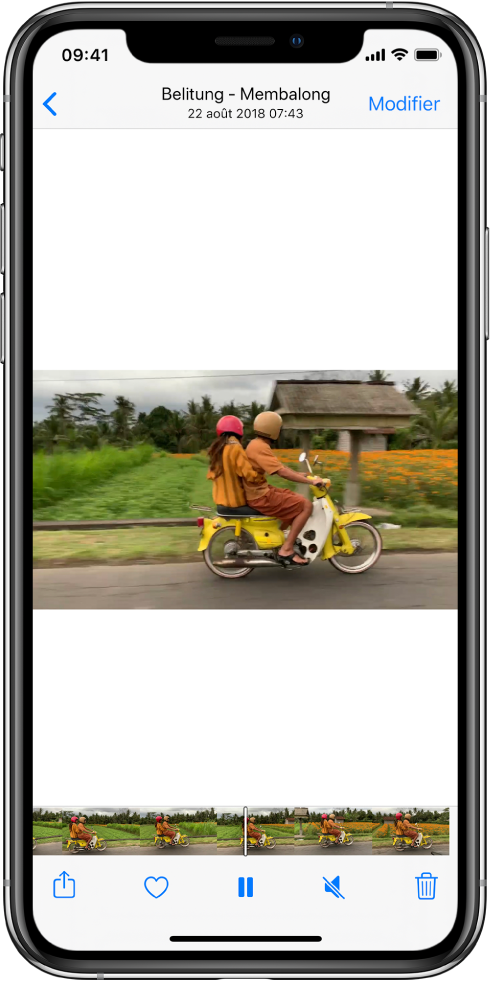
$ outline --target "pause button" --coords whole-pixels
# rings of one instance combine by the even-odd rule
[[[240,898],[246,898],[246,894],[248,898],[253,898],[254,892],[253,883],[253,879],[252,877],[245,879],[244,877],[240,877],[238,881],[238,893]]]

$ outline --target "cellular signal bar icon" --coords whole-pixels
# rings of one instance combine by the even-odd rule
[[[366,61],[377,62],[381,61],[385,62],[385,49],[383,48],[382,50],[372,54],[370,56],[366,56]]]

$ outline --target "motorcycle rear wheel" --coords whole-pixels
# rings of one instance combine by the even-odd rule
[[[254,568],[250,567],[226,568],[216,567],[218,563],[233,558],[234,555],[232,551],[235,545],[242,549],[256,549],[256,542],[251,534],[243,530],[239,542],[236,538],[234,528],[226,526],[215,533],[204,552],[204,560],[208,568],[217,576],[227,579],[235,579],[242,578],[252,573]],[[228,545],[231,552],[225,553]]]
[[[157,845],[158,849],[163,850],[167,847],[167,844],[163,841],[159,841]]]
[[[379,561],[383,546],[381,535],[377,529],[368,522],[357,521],[344,527],[349,533],[351,541],[358,543],[358,547],[354,555],[337,554],[330,559],[333,566],[342,573],[351,575],[363,573],[369,570]]]

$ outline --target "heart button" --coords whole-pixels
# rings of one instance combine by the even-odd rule
[[[167,878],[163,877],[158,878],[152,877],[148,877],[144,883],[146,891],[154,898],[159,899],[165,895],[169,887],[169,882]]]

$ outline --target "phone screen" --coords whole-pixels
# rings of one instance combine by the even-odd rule
[[[458,417],[458,79],[455,53],[439,35],[418,29],[368,28],[346,57],[323,58],[322,36],[306,23],[298,34],[286,23],[280,32],[215,31],[202,59],[155,52],[119,27],[77,27],[52,34],[39,46],[33,65],[33,336],[34,678],[33,901],[35,924],[51,946],[79,953],[246,954],[416,953],[439,946],[453,930],[458,908],[458,592],[457,569]],[[267,370],[265,365],[300,362],[310,370]]]

